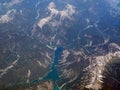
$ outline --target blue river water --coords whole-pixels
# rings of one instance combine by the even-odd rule
[[[62,53],[63,49],[63,47],[58,47],[55,52],[54,57],[54,61],[51,69],[52,71],[43,79],[47,80],[45,79],[50,79],[55,82],[55,81],[59,80],[59,79],[56,66],[58,63],[58,61]]]

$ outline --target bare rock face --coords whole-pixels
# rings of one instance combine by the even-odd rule
[[[38,86],[34,86],[24,89],[25,90],[54,90],[54,85],[52,81],[50,80],[43,82],[37,85]]]
[[[54,90],[54,86],[53,82],[49,80],[50,81],[46,81],[37,86],[37,89],[35,90]]]
[[[7,88],[7,90],[50,90],[54,90],[54,86],[55,86],[53,82],[54,81],[48,80],[46,81],[44,81],[40,83],[37,85],[24,86],[20,86],[16,87],[15,85],[15,87]],[[1,88],[0,90],[6,90],[5,88]]]

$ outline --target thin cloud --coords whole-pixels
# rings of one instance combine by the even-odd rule
[[[24,0],[13,0],[10,2],[2,4],[9,7],[11,7],[18,4],[22,2]]]

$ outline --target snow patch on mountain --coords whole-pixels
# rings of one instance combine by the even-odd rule
[[[0,23],[7,23],[11,21],[12,20],[13,20],[14,15],[16,12],[16,10],[14,9],[10,10],[9,9],[6,13],[6,14],[0,16]]]
[[[47,8],[50,13],[50,15],[46,17],[39,20],[37,24],[41,29],[44,25],[49,24],[51,23],[53,27],[54,26],[60,25],[63,20],[66,19],[72,20],[73,17],[72,17],[76,12],[75,7],[73,5],[67,4],[63,10],[60,10],[56,9],[56,6],[54,2],[51,2],[48,6]],[[56,23],[52,22],[53,18],[55,18],[58,14],[60,17],[59,21],[55,22]]]

